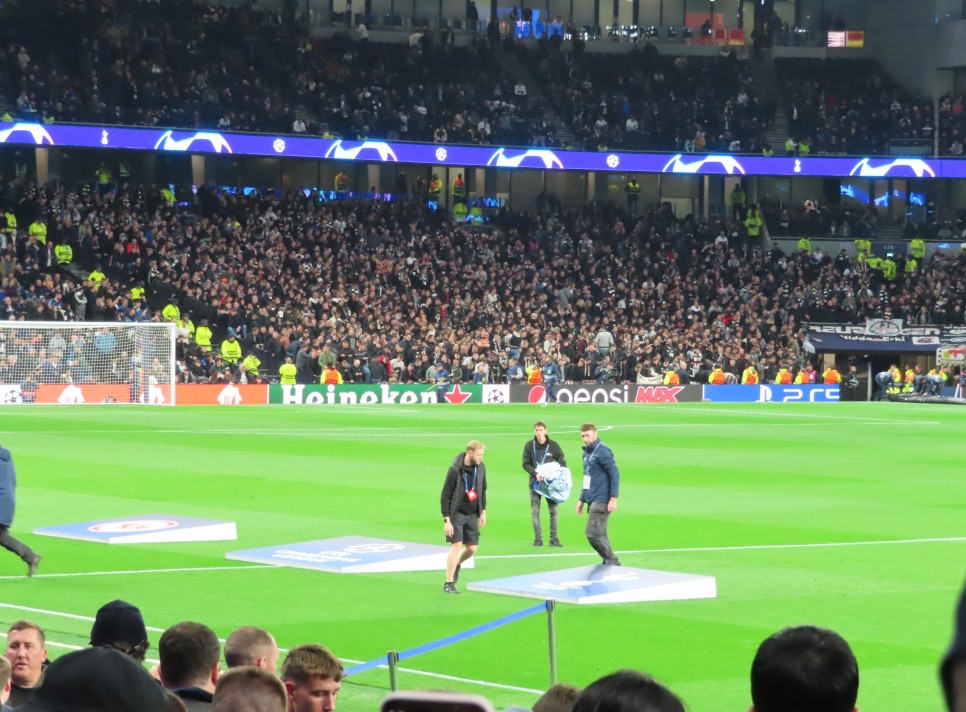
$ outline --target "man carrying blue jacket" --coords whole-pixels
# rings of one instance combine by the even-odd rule
[[[13,522],[15,507],[15,496],[16,480],[15,469],[11,453],[6,447],[0,446],[0,546],[18,555],[28,566],[27,577],[33,577],[41,557],[23,543],[9,534],[9,528]]]
[[[585,532],[589,542],[602,558],[603,564],[619,566],[620,562],[612,548],[608,537],[607,528],[610,514],[616,510],[619,491],[619,472],[612,451],[599,439],[596,427],[593,423],[587,423],[581,426],[581,436],[584,443],[582,492],[576,508],[577,514],[582,514],[584,505],[587,505],[588,517]]]

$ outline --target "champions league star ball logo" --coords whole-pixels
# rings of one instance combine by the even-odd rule
[[[661,171],[665,173],[692,174],[702,173],[707,174],[726,174],[731,175],[736,173],[745,174],[745,168],[731,155],[711,155],[695,161],[686,161],[680,153],[671,158]]]
[[[382,162],[393,161],[398,161],[396,154],[388,144],[384,142],[374,141],[366,141],[356,146],[349,148],[344,147],[342,140],[338,138],[328,150],[324,157],[328,158],[348,160],[355,160],[363,153],[368,153],[373,152]]]
[[[39,124],[25,123],[16,123],[11,127],[0,132],[0,143],[7,143],[11,136],[23,134],[30,137],[32,141],[13,139],[11,143],[32,143],[38,145],[48,144],[53,145],[54,141],[44,126]]]
[[[175,139],[173,132],[169,130],[163,133],[155,145],[155,150],[186,152],[192,149],[200,152],[233,153],[232,148],[222,134],[212,132],[197,132],[183,139]],[[210,148],[206,149],[198,147],[198,143],[207,143]]]
[[[564,165],[553,151],[541,149],[533,149],[527,150],[515,156],[506,156],[506,149],[500,148],[492,154],[487,162],[488,166],[515,168],[523,166],[530,167],[542,167],[546,169],[563,169]]]
[[[901,176],[908,176],[913,175],[918,178],[929,177],[936,178],[935,172],[929,164],[921,159],[898,159],[876,166],[871,165],[872,159],[866,158],[859,161],[850,172],[849,176],[868,177]]]

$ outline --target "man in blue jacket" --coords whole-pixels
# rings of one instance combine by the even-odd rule
[[[13,522],[15,507],[15,496],[16,480],[15,469],[11,453],[6,447],[0,446],[0,546],[18,555],[28,566],[28,576],[33,576],[37,569],[38,564],[41,557],[20,541],[9,534],[9,528]]]
[[[584,443],[582,491],[576,509],[578,515],[582,514],[586,503],[588,518],[585,531],[589,543],[600,555],[605,565],[621,565],[611,546],[607,531],[609,515],[616,510],[619,491],[619,472],[612,451],[599,439],[596,427],[593,423],[587,423],[581,426],[581,436]]]

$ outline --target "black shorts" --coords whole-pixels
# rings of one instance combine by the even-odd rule
[[[451,519],[454,531],[452,536],[446,538],[448,543],[462,543],[466,545],[477,545],[479,542],[480,531],[479,524],[479,517],[475,514],[463,514],[458,512]]]

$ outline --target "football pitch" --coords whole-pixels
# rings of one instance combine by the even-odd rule
[[[966,474],[963,439],[966,408],[887,403],[702,405],[667,405],[329,407],[149,408],[136,406],[12,407],[1,409],[0,441],[14,453],[18,474],[18,510],[12,531],[44,556],[36,579],[24,578],[25,565],[0,550],[0,624],[27,617],[45,627],[51,657],[86,644],[95,610],[117,597],[139,605],[152,633],[148,658],[155,659],[160,630],[183,619],[205,622],[222,638],[240,625],[259,625],[273,632],[282,648],[320,641],[350,665],[449,636],[534,605],[531,599],[467,591],[465,586],[476,581],[600,563],[583,536],[584,519],[574,513],[575,494],[560,510],[561,549],[534,548],[522,451],[538,418],[561,444],[577,480],[581,467],[579,426],[594,421],[622,471],[619,509],[611,519],[610,537],[625,566],[716,576],[717,599],[647,603],[555,606],[559,680],[581,686],[625,666],[650,673],[681,695],[690,711],[746,710],[750,702],[748,675],[755,649],[765,637],[786,625],[808,623],[834,628],[852,644],[860,666],[859,707],[870,710],[939,710],[942,706],[936,666],[951,637],[954,604],[966,571]],[[337,574],[226,561],[228,551],[353,535],[444,545],[438,497],[447,465],[472,438],[483,441],[488,474],[488,516],[475,569],[462,573],[459,596],[442,594],[443,572]],[[536,615],[403,662],[399,687],[463,690],[488,696],[498,708],[530,705],[549,683],[547,617]],[[33,528],[153,513],[236,521],[238,542],[108,545],[32,535]],[[374,711],[389,688],[388,672],[380,668],[346,679],[339,701],[341,712]]]

